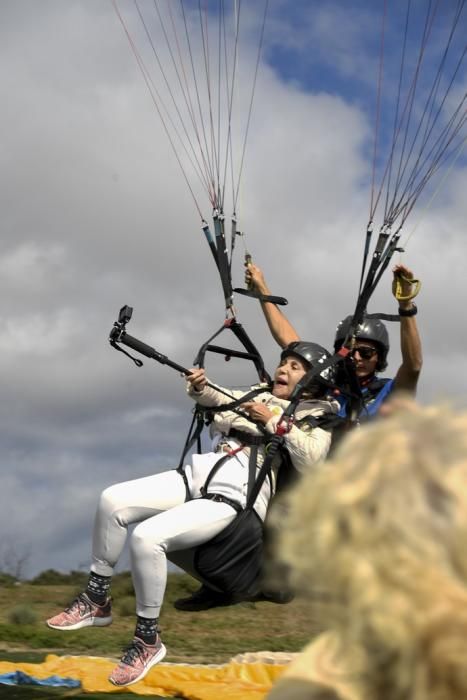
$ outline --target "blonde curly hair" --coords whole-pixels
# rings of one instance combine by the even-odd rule
[[[365,661],[360,679],[363,683],[362,697],[378,700],[457,700],[467,697],[467,414],[445,407],[412,407],[354,432],[340,445],[332,460],[303,478],[287,497],[288,513],[279,538],[280,557],[291,566],[291,577],[295,588],[304,591],[313,598],[317,591],[325,594],[329,604],[317,606],[322,626],[337,634],[343,651],[358,648]]]

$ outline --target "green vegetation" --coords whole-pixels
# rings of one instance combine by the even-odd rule
[[[167,662],[222,663],[240,653],[259,651],[298,651],[317,631],[309,604],[298,599],[287,605],[277,605],[266,601],[250,602],[195,613],[179,612],[173,606],[173,600],[187,595],[199,586],[195,580],[185,574],[170,574],[160,622],[164,641],[168,650]],[[87,629],[64,633],[49,629],[44,623],[45,619],[63,609],[83,587],[86,577],[81,571],[66,575],[47,570],[31,582],[15,583],[0,588],[0,660],[6,660],[16,653],[23,659],[32,654],[35,661],[49,653],[97,655],[109,657],[119,657],[121,650],[128,642],[134,631],[134,596],[130,573],[115,575],[112,587],[114,621],[111,628]]]
[[[66,698],[70,697],[74,700],[108,700],[113,697],[107,693],[80,693],[80,692],[48,687],[22,686],[0,686],[0,698],[7,700],[52,700],[59,697]],[[118,700],[134,700],[139,697],[132,693],[122,693],[118,692]],[[163,700],[159,696],[151,695],[151,700]],[[164,700],[170,700],[167,696]],[[177,700],[176,697],[171,700]]]
[[[37,622],[37,614],[29,605],[21,604],[14,607],[9,613],[8,618],[9,622],[13,625],[31,625]]]
[[[81,571],[72,571],[67,574],[51,569],[49,569],[42,572],[30,582],[33,585],[51,585],[72,584],[79,587],[83,587],[86,583],[87,579],[87,574]]]
[[[17,582],[15,578],[11,575],[6,573],[0,572],[0,586],[3,587],[10,587],[15,586]]]

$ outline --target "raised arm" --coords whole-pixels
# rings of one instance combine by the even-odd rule
[[[295,341],[300,340],[299,336],[294,328],[279,308],[273,303],[260,301],[261,307],[272,335],[276,342],[283,348]],[[261,294],[270,295],[271,293],[265,280],[262,270],[254,264],[250,263],[246,265],[245,281],[246,285]]]
[[[412,300],[399,300],[400,320],[400,335],[402,362],[395,377],[395,390],[404,390],[415,394],[420,373],[422,366],[422,350],[421,341],[416,320],[416,315],[404,315],[404,313],[411,312],[416,308]],[[413,272],[403,265],[397,265],[393,270],[394,277],[393,286],[393,292],[395,295],[395,282],[400,281],[402,296],[409,296],[412,289],[412,284],[404,280],[413,280]]]

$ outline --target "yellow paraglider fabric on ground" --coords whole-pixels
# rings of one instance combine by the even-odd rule
[[[182,697],[188,700],[217,700],[221,697],[227,697],[231,700],[263,700],[273,684],[284,671],[285,663],[267,663],[275,654],[271,654],[265,661],[246,662],[234,659],[225,665],[209,666],[162,663],[153,668],[143,680],[124,690],[140,695],[158,695],[162,697]],[[53,675],[80,680],[83,692],[120,692],[117,688],[108,681],[108,677],[115,664],[115,660],[96,657],[48,655],[42,664],[4,662],[0,661],[0,674],[21,671],[40,680]]]

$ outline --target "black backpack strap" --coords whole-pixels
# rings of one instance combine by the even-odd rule
[[[249,446],[256,445],[256,446],[267,443],[269,441],[269,437],[266,435],[254,435],[250,433],[232,428],[229,431],[229,432],[227,437],[236,439],[245,445]]]
[[[182,472],[183,470],[185,456],[189,451],[195,442],[197,442],[198,452],[201,452],[201,434],[205,424],[205,411],[199,409],[201,408],[197,404],[194,411],[193,418],[188,433],[182,452],[177,469],[177,471]]]
[[[248,497],[246,507],[248,509],[253,509],[254,504],[264,482],[267,476],[270,475],[273,461],[277,453],[283,444],[284,440],[283,436],[273,435],[268,447],[265,458],[257,476],[253,487]]]
[[[256,477],[258,450],[259,443],[255,443],[250,446],[250,451],[248,469],[247,501],[245,509],[252,509],[260,489],[266,477],[270,471],[270,468],[263,469],[264,463],[257,480]],[[216,494],[208,494],[207,489],[213,478],[224,463],[234,455],[226,453],[215,463],[208,475],[204,484],[200,490],[203,498],[209,498]]]
[[[214,476],[220,468],[232,455],[226,452],[213,466],[211,470],[208,475],[204,484],[200,490],[203,497],[207,494],[207,489]]]
[[[255,366],[260,381],[265,381],[270,382],[271,378],[265,368],[261,355],[241,324],[237,322],[235,318],[225,319],[223,324],[200,348],[194,361],[194,364],[204,368],[204,361],[207,350],[209,351],[224,355],[228,359],[235,357],[252,361]],[[245,352],[225,348],[212,345],[211,343],[224,329],[230,329],[238,339],[245,349]]]
[[[231,402],[217,406],[212,407],[200,407],[201,409],[211,413],[218,413],[226,411],[231,411],[239,407],[241,404],[251,400],[253,398],[266,390],[265,387],[258,387],[248,392],[237,399]]]
[[[317,428],[318,427],[324,430],[329,430],[348,422],[347,419],[334,413],[325,413],[319,416],[314,416],[310,415],[296,421],[295,425],[299,427],[303,425],[308,425],[313,428]]]
[[[201,453],[201,434],[204,426],[210,422],[206,417],[212,414],[229,410],[234,410],[243,403],[253,398],[264,391],[264,387],[257,387],[234,401],[215,407],[205,407],[199,404],[196,404],[192,421],[182,452],[177,469],[180,473],[183,469],[185,457],[195,442],[197,442],[198,452]],[[255,436],[232,429],[230,434],[246,444],[252,444]],[[260,442],[264,442],[264,438],[257,437]]]
[[[250,447],[248,474],[247,499],[247,504],[250,499],[250,495],[254,487],[256,476],[257,465],[258,451],[258,444],[254,444],[250,446]]]

